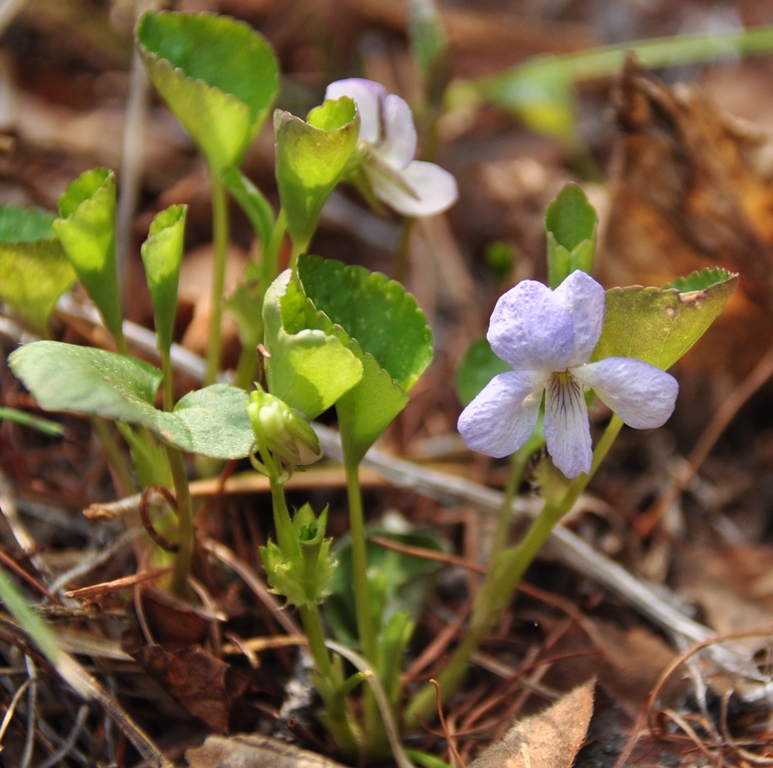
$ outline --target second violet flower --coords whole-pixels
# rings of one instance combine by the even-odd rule
[[[396,211],[406,216],[423,217],[443,212],[456,202],[458,190],[454,177],[436,164],[414,160],[417,147],[417,136],[410,108],[404,100],[395,94],[388,94],[381,84],[361,78],[351,78],[334,82],[327,86],[325,100],[348,96],[355,102],[360,116],[359,151],[362,170],[375,196]]]
[[[528,440],[536,425],[544,391],[545,395],[545,418],[544,429],[547,448],[557,468],[569,479],[590,471],[593,455],[584,389],[590,388],[629,426],[641,429],[660,427],[672,414],[678,392],[678,383],[671,375],[652,365],[633,358],[612,357],[594,362],[588,362],[601,335],[605,314],[605,292],[599,283],[582,271],[574,271],[554,292],[538,281],[522,281],[500,298],[493,312],[487,337],[494,353],[514,369],[496,376],[465,409],[459,418],[458,429],[469,448],[499,459],[512,454]]]

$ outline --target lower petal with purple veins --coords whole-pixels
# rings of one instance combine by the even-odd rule
[[[583,472],[590,472],[592,461],[592,445],[586,404],[581,384],[569,373],[553,373],[546,387],[545,414],[545,423],[544,427],[547,449],[556,467],[568,478],[573,478]]]
[[[497,458],[502,458],[513,453],[525,443],[532,434],[537,421],[545,380],[544,374],[531,371],[514,371],[497,375],[463,411],[458,422],[458,429],[467,446],[483,454]]]
[[[572,369],[574,376],[583,384],[593,388],[601,400],[617,414],[627,425],[639,429],[649,429],[661,426],[672,414],[679,389],[676,379],[656,366],[633,358],[612,357]]]

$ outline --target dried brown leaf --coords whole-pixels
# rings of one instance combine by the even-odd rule
[[[705,267],[722,266],[741,273],[741,287],[703,342],[679,365],[704,371],[729,370],[738,380],[750,371],[773,338],[773,230],[769,213],[773,203],[773,175],[767,159],[771,149],[770,139],[752,126],[726,114],[699,88],[682,84],[668,87],[629,61],[617,92],[615,107],[619,127],[612,199],[601,278],[609,285],[661,285]]]
[[[467,768],[570,768],[580,747],[584,741],[593,710],[593,693],[596,679],[591,679],[586,683],[572,690],[543,712],[516,723],[500,742],[494,743]]]
[[[344,768],[341,765],[318,754],[266,737],[254,734],[238,734],[228,738],[210,735],[201,747],[190,749],[185,753],[190,768],[256,768],[333,768]]]

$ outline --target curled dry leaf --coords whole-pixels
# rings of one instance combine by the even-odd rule
[[[467,768],[570,768],[585,738],[593,710],[594,678],[584,684],[574,689],[541,713],[517,722],[508,732],[502,740],[490,746],[483,754],[470,764]]]
[[[681,84],[668,87],[629,60],[619,84],[614,105],[619,129],[604,258],[598,260],[604,285],[662,285],[698,269],[720,266],[741,274],[741,284],[720,319],[714,325],[704,341],[679,364],[682,370],[729,371],[740,380],[755,364],[773,338],[773,229],[768,211],[773,204],[773,173],[768,159],[773,143],[762,131],[725,113],[709,96],[696,86]]]

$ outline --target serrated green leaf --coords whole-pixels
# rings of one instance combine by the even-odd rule
[[[273,208],[261,191],[245,176],[234,166],[226,166],[221,172],[220,176],[221,180],[249,219],[260,243],[263,254],[265,254],[274,228],[275,220]]]
[[[273,51],[265,39],[246,24],[225,16],[203,13],[147,12],[140,17],[135,32],[136,41],[152,82],[206,157],[213,172],[217,174],[227,165],[239,163],[246,148],[265,120],[278,88],[278,67]]]
[[[59,297],[75,282],[76,274],[64,252],[52,226],[55,216],[39,209],[7,206],[0,206],[0,299],[8,305],[13,312],[33,329],[44,336],[48,335],[47,323]]]
[[[512,370],[510,366],[494,354],[485,335],[474,340],[469,346],[457,370],[455,380],[457,395],[463,406],[467,406],[496,375]]]
[[[273,116],[276,140],[276,174],[282,206],[287,218],[287,226],[295,244],[304,251],[315,230],[321,209],[331,192],[341,179],[347,163],[357,145],[360,121],[353,101],[346,96],[336,101],[329,100],[310,112],[306,122],[278,109]]]
[[[156,431],[165,439],[186,451],[219,459],[233,459],[247,457],[254,442],[254,435],[247,411],[249,397],[242,389],[223,383],[219,383],[189,393],[179,401],[172,412],[156,411]]]
[[[578,185],[569,182],[549,205],[545,216],[548,250],[548,266],[549,286],[554,289],[572,272],[579,269],[588,273],[592,271],[596,240],[596,230],[598,219],[595,209],[590,205],[584,192]]]
[[[365,453],[407,403],[407,393],[432,360],[432,335],[425,318],[414,298],[399,283],[360,267],[350,267],[336,261],[307,256],[300,259],[298,265],[299,282],[316,315],[307,314],[307,321],[344,341],[364,365],[360,382],[339,399],[336,406],[341,434],[347,461],[359,463]]]
[[[107,168],[97,168],[85,172],[70,184],[59,200],[59,218],[53,222],[53,226],[65,251],[79,278],[97,307],[111,333],[118,339],[122,339],[122,320],[117,275],[115,244],[115,224],[116,186],[114,173]]]
[[[155,329],[157,334],[159,350],[164,354],[168,353],[173,339],[179,277],[183,251],[187,205],[174,205],[156,215],[151,225],[148,238],[142,246],[141,252],[155,313]]]
[[[52,411],[71,411],[120,420],[153,428],[156,410],[152,404],[162,376],[157,368],[142,361],[102,350],[51,341],[41,341],[28,344],[14,351],[9,357],[9,364],[13,372],[26,386],[42,408]]]
[[[596,360],[615,356],[634,357],[666,370],[683,356],[707,330],[722,310],[737,286],[739,276],[720,270],[705,270],[701,273],[687,278],[683,285],[704,285],[703,289],[681,292],[675,288],[661,288],[636,286],[612,289],[606,292],[606,316],[601,337],[592,357]]]
[[[266,293],[263,309],[265,336],[264,344],[270,355],[265,361],[268,388],[271,394],[312,419],[334,404],[348,390],[355,386],[362,377],[363,365],[354,353],[334,334],[322,329],[305,328],[305,304],[291,279],[292,273],[288,269],[275,280]]]

